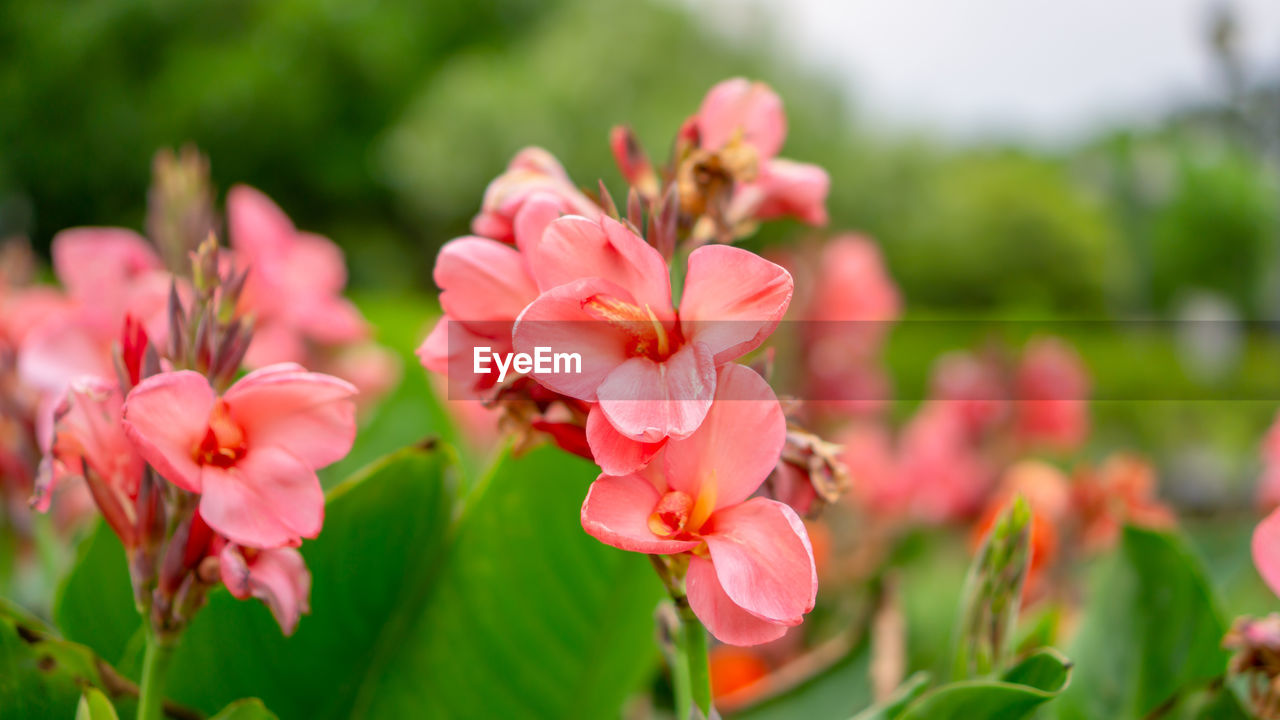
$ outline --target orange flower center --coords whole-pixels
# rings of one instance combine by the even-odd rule
[[[193,450],[193,458],[198,464],[224,468],[230,468],[245,455],[247,448],[243,431],[231,417],[226,402],[218,398],[209,416],[207,432]]]
[[[623,331],[631,339],[627,354],[637,357],[645,357],[659,362],[669,357],[679,344],[678,329],[665,326],[648,305],[641,307],[610,295],[596,294],[583,301],[582,307],[590,316],[606,322]]]
[[[649,517],[648,522],[649,529],[657,536],[667,538],[675,537],[685,531],[694,507],[694,500],[686,493],[679,491],[669,491],[663,495]]]

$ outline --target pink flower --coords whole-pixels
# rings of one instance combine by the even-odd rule
[[[1076,448],[1086,439],[1089,429],[1088,405],[1089,378],[1079,355],[1067,344],[1055,338],[1043,338],[1029,343],[1024,352],[1016,380],[1018,402],[1016,406],[1016,422],[1018,435],[1029,442],[1043,444],[1055,449],[1068,450]]]
[[[964,423],[970,435],[975,438],[1009,416],[1009,393],[999,365],[969,352],[952,352],[943,355],[936,361],[931,380],[931,392],[934,399],[952,404]]]
[[[787,132],[786,121],[781,100],[773,90],[763,83],[753,83],[743,78],[733,78],[715,85],[705,97],[693,121],[700,147],[718,153],[740,143],[754,151],[757,164],[756,177],[736,187],[729,214],[736,218],[770,219],[783,216],[793,216],[809,224],[823,225],[827,222],[826,199],[829,187],[829,178],[825,170],[817,166],[777,158]]]
[[[227,543],[219,554],[219,568],[222,581],[233,596],[239,599],[258,598],[267,605],[286,636],[292,635],[302,614],[308,613],[311,576],[300,553],[293,547],[259,549]]]
[[[560,215],[560,202],[550,194],[540,194],[526,199],[515,220],[516,248],[485,237],[468,236],[449,241],[441,248],[433,272],[434,281],[441,289],[440,301],[444,314],[416,352],[424,367],[450,379],[450,395],[457,399],[477,398],[486,394],[497,383],[497,371],[477,376],[474,372],[473,350],[477,347],[486,347],[499,354],[512,352],[512,330],[518,316],[539,294],[539,285],[530,267],[530,254],[546,227]]]
[[[46,313],[43,322],[25,333],[18,360],[19,372],[23,382],[49,397],[57,397],[76,376],[113,377],[111,346],[118,336],[126,313],[143,322],[149,337],[162,347],[167,337],[167,305],[172,277],[163,270],[160,259],[143,238],[132,231],[114,228],[78,228],[61,232],[54,238],[52,250],[55,271],[71,301],[60,309]]]
[[[963,420],[954,405],[932,402],[924,405],[903,430],[898,449],[901,480],[910,490],[912,515],[929,522],[951,521],[976,512],[991,482],[991,472],[970,440]]]
[[[298,231],[285,213],[262,192],[240,184],[230,190],[226,198],[230,241],[239,261],[250,271],[241,299],[242,310],[255,317],[255,334],[245,362],[253,368],[285,361],[299,362],[308,359],[308,342],[324,346],[358,342],[369,334],[365,321],[353,304],[340,295],[346,283],[346,269],[341,250],[328,239],[318,235]]]
[[[527,147],[518,152],[504,172],[490,183],[485,192],[480,213],[472,221],[472,231],[477,235],[508,243],[516,240],[515,219],[527,201],[538,194],[552,198],[558,211],[568,214],[577,214],[595,218],[600,215],[600,208],[576,188],[559,162],[547,151],[537,147]]]
[[[349,452],[355,436],[355,388],[343,380],[307,371],[295,364],[284,363],[263,368],[246,375],[219,398],[204,377],[192,371],[169,372],[147,378],[129,394],[124,407],[124,429],[145,460],[173,484],[201,496],[198,510],[210,527],[238,544],[267,549],[297,542],[300,537],[314,538],[322,527],[324,498],[315,470],[339,460]]]
[[[1251,546],[1254,563],[1259,573],[1273,593],[1280,595],[1280,509],[1271,511],[1254,530]]]
[[[578,353],[582,371],[534,372],[530,375],[552,391],[597,405],[610,427],[627,439],[648,443],[688,436],[700,425],[711,404],[716,385],[716,368],[760,346],[774,329],[790,302],[794,284],[788,271],[745,250],[721,245],[701,247],[691,254],[679,311],[673,307],[668,267],[659,253],[625,226],[609,217],[594,220],[570,216],[550,223],[531,253],[530,267],[539,287],[548,288],[522,312],[514,328],[514,345],[517,351],[533,354],[540,346],[557,353]]]
[[[128,440],[121,424],[123,398],[115,383],[91,376],[82,376],[71,383],[54,411],[52,438],[42,465],[34,497],[36,510],[47,511],[57,486],[70,479],[85,481],[105,519],[127,548],[136,547],[139,541],[139,488],[145,468],[142,459]]]
[[[592,485],[581,509],[583,528],[600,541],[625,550],[655,554],[686,554],[689,562],[686,586],[690,605],[707,629],[722,642],[739,645],[759,644],[781,637],[789,627],[798,625],[815,603],[817,579],[811,546],[801,519],[784,503],[752,496],[775,466],[786,436],[782,410],[767,383],[751,369],[731,363],[719,371],[716,400],[700,427],[686,438],[668,441],[659,459],[641,473],[619,476],[602,474]]]

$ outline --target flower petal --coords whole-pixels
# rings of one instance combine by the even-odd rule
[[[250,552],[254,559],[246,560],[244,549],[232,543],[227,543],[219,555],[221,579],[233,596],[239,599],[258,598],[267,605],[286,636],[292,635],[302,614],[309,612],[309,597],[311,585],[311,576],[299,551],[291,546]]]
[[[207,379],[196,372],[184,370],[159,374],[143,380],[126,398],[123,410],[123,421],[127,435],[144,459],[169,481],[191,492],[202,492],[201,469],[192,456],[193,450],[205,436],[216,396]]]
[[[828,223],[826,203],[830,182],[827,172],[817,165],[776,158],[764,164],[756,180],[739,188],[731,202],[730,214],[736,216],[742,215],[759,220],[767,220],[783,217],[794,217],[809,225],[822,226]]]
[[[801,520],[789,506],[777,501],[758,497],[715,512],[702,531],[718,578],[725,592],[734,603],[760,618],[787,624],[797,624],[814,606],[817,588],[817,575],[808,535]]]
[[[593,278],[575,281],[545,292],[529,305],[516,321],[513,332],[513,343],[516,351],[533,355],[538,347],[549,348],[552,353],[577,353],[581,358],[581,372],[542,373],[534,372],[530,375],[552,391],[590,402],[596,401],[598,388],[608,374],[628,359],[627,348],[630,338],[623,330],[593,317],[583,310],[583,302],[595,295],[626,295],[626,290],[603,279]]]
[[[709,350],[699,342],[687,345],[661,363],[644,357],[630,358],[613,370],[600,384],[597,394],[600,409],[619,433],[634,440],[653,443],[668,437],[677,438],[686,437],[700,426],[710,408],[716,385],[716,374]]]
[[[441,248],[433,273],[434,280],[442,290],[440,301],[444,311],[457,321],[476,324],[511,322],[538,296],[538,289],[528,272],[522,255],[515,248],[487,238],[465,237],[449,241]],[[484,331],[481,324],[477,332]]]
[[[716,398],[701,425],[687,438],[668,441],[665,459],[666,476],[671,486],[699,498],[706,482],[715,482],[712,510],[739,503],[754,493],[775,466],[785,441],[786,427],[781,407],[768,383],[754,371],[744,366],[733,364],[721,368],[716,383]]]
[[[712,351],[717,365],[730,361],[760,346],[774,330],[788,308],[794,289],[793,279],[787,270],[748,251],[724,245],[711,245],[697,249],[689,257],[688,272],[680,308],[681,325],[687,338],[706,344]]]
[[[781,148],[786,135],[786,119],[781,99],[768,85],[739,77],[723,81],[714,86],[705,97],[696,116],[701,147],[712,150],[718,150],[741,134],[742,140],[754,147],[762,160],[774,157]]]
[[[153,248],[144,238],[131,230],[106,227],[86,227],[66,230],[58,233],[52,242],[51,252],[56,273],[62,284],[73,298],[85,303],[101,303],[104,295],[124,292],[129,281],[150,271],[163,269],[160,260]]]
[[[209,526],[235,543],[256,548],[272,548],[295,543],[299,537],[315,538],[323,525],[324,507],[323,491],[313,469],[284,449],[269,446],[253,448],[234,466],[225,470],[208,465],[202,469],[203,490],[198,510]]]
[[[514,222],[515,243],[524,257],[530,257],[547,227],[555,220],[561,217],[564,203],[550,193],[538,193],[528,199],[516,215]]]
[[[540,288],[548,289],[586,278],[603,278],[623,288],[640,307],[648,306],[661,321],[671,318],[671,289],[668,268],[660,253],[641,238],[617,221],[605,216],[593,221],[579,216],[567,216],[551,222],[546,228],[531,254],[530,265]]]
[[[627,437],[618,432],[610,423],[602,410],[597,404],[589,411],[586,424],[586,436],[594,461],[605,474],[619,476],[634,473],[647,465],[663,446],[662,441],[651,443],[641,442]]]
[[[296,364],[282,363],[255,370],[234,384],[224,395],[231,417],[243,430],[251,452],[264,447],[276,447],[287,451],[313,469],[324,467],[342,458],[350,451],[356,432],[354,399],[358,391],[350,383],[329,375],[308,372]]]
[[[618,477],[602,475],[590,487],[581,509],[581,521],[585,531],[602,542],[624,550],[647,553],[670,554],[691,550],[701,543],[697,540],[680,541],[661,538],[649,529],[648,520],[662,496],[654,485],[636,474]]]
[[[1259,573],[1273,593],[1280,595],[1280,509],[1272,512],[1260,522],[1253,533],[1251,545],[1254,563]]]
[[[733,602],[728,596],[721,585],[712,562],[692,555],[685,581],[690,605],[696,615],[716,639],[726,644],[742,646],[756,645],[777,639],[786,633],[791,624],[775,623],[756,617]]]

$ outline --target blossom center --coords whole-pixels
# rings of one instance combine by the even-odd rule
[[[669,538],[680,534],[685,531],[694,506],[694,500],[686,493],[679,491],[669,491],[662,496],[648,519],[648,526],[651,532],[660,537]]]
[[[224,468],[231,467],[245,455],[247,448],[243,430],[230,415],[226,402],[218,398],[210,414],[205,435],[193,450],[193,457],[198,464]]]
[[[640,306],[606,294],[596,294],[583,301],[582,306],[588,315],[608,323],[629,336],[628,354],[633,357],[644,357],[659,362],[669,357],[679,344],[678,332],[673,332],[658,318],[649,305]]]

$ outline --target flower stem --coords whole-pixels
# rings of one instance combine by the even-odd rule
[[[159,639],[153,630],[147,630],[137,715],[138,720],[160,720],[163,716],[163,703],[167,674],[173,651],[173,644]]]
[[[693,701],[702,712],[703,717],[711,718],[712,697],[709,672],[707,634],[699,619],[695,616],[688,604],[687,598],[682,598],[683,602],[678,602],[682,629],[681,649],[685,657],[682,664],[686,666],[687,675]]]

